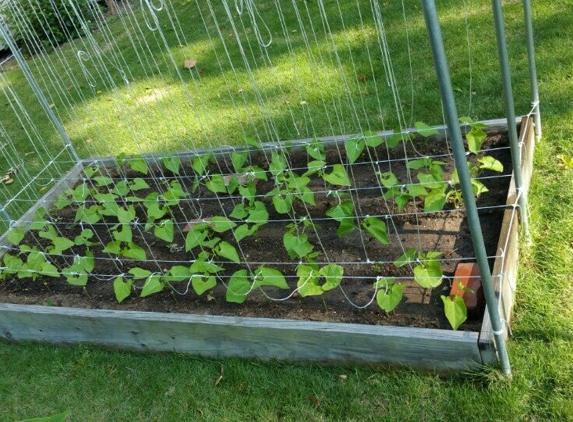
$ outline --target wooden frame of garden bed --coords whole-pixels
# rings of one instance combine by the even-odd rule
[[[167,351],[215,357],[233,356],[263,359],[275,359],[300,362],[313,361],[324,363],[377,363],[401,365],[436,371],[465,370],[497,362],[490,320],[486,311],[480,332],[458,331],[435,329],[301,321],[243,317],[213,316],[148,312],[85,309],[0,303],[0,338],[13,341],[34,341],[58,344],[90,344],[106,347],[156,352]],[[504,214],[498,249],[505,251],[504,259],[497,258],[494,265],[493,280],[503,279],[502,283],[495,282],[503,319],[510,322],[517,276],[518,220],[514,207],[508,207]],[[86,165],[116,163],[114,158],[83,161],[79,163],[33,207],[19,221],[30,221],[38,207],[49,207],[65,189],[75,182]],[[524,118],[521,124],[520,140],[524,142],[522,161],[524,186],[526,192],[531,178],[534,139],[531,119]],[[489,127],[486,131],[493,132],[507,129],[506,119],[483,122]],[[516,203],[515,183],[512,179],[506,204],[511,205]],[[321,138],[326,143],[339,142],[345,138]],[[5,234],[0,239],[0,245],[9,245]],[[155,160],[161,155],[149,154],[144,159]],[[179,155],[183,159],[194,155],[186,152]],[[225,147],[212,153],[229,152]],[[306,141],[295,141],[294,146],[303,145]],[[446,128],[439,127],[442,137]],[[390,132],[380,134],[384,137],[391,136]]]

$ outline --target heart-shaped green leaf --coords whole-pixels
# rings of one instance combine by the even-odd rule
[[[140,297],[145,297],[155,293],[157,293],[163,290],[164,286],[159,275],[155,274],[150,276],[146,281],[140,294]]]
[[[396,284],[388,287],[388,289],[381,288],[376,295],[376,299],[379,306],[382,309],[386,312],[390,312],[401,302],[403,295],[402,291],[405,286],[401,284]]]
[[[117,302],[120,303],[125,299],[130,296],[132,289],[132,281],[130,280],[125,281],[123,277],[119,276],[120,277],[115,278],[113,286]]]
[[[261,266],[256,270],[255,275],[255,281],[253,285],[253,289],[263,286],[272,286],[277,287],[283,289],[288,289],[289,287],[283,274],[278,270],[269,267]]]
[[[217,283],[214,276],[208,276],[194,275],[191,280],[192,286],[197,295],[201,295],[205,292],[215,287]]]
[[[226,295],[227,302],[242,303],[246,300],[246,297],[252,286],[247,275],[247,270],[239,270],[234,273],[231,277],[229,281],[227,290]]]
[[[467,320],[467,309],[463,298],[458,296],[453,299],[451,297],[442,295],[441,298],[444,304],[444,312],[453,329],[457,330],[461,324]]]

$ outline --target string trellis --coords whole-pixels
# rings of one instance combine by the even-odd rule
[[[64,128],[71,142],[58,147],[58,134],[43,115],[32,110],[26,87],[20,93],[2,71],[0,81],[12,120],[10,128],[2,120],[3,165],[15,170],[12,195],[2,199],[8,225],[31,228],[25,242],[36,242],[33,251],[22,254],[18,241],[4,248],[7,255],[45,263],[43,268],[21,267],[19,275],[66,278],[72,284],[114,280],[115,293],[135,291],[146,295],[166,289],[188,297],[192,289],[200,295],[222,284],[233,302],[260,291],[268,300],[281,301],[336,288],[347,304],[362,310],[398,284],[425,291],[414,282],[416,271],[440,262],[439,284],[448,286],[457,262],[474,259],[471,250],[460,251],[454,236],[445,235],[461,229],[463,210],[455,189],[455,170],[447,138],[439,144],[420,135],[433,132],[418,122],[441,124],[442,118],[438,92],[416,95],[432,73],[425,44],[419,46],[422,17],[412,2],[381,3],[375,0],[262,2],[250,0],[193,1],[178,4],[163,0],[118,1],[117,15],[106,15],[98,5],[51,0],[60,22],[73,22],[63,30],[66,43],[57,43],[54,36],[25,38],[22,46],[29,58],[26,62],[51,111]],[[11,25],[21,31],[51,33],[52,25],[34,8],[34,25],[23,1],[9,6]],[[14,223],[49,188],[79,163],[83,170],[67,181],[54,205]],[[509,171],[476,172],[477,187],[507,182]],[[465,18],[469,72],[469,111],[472,107],[470,35],[467,12]],[[477,169],[485,153],[479,146],[471,163]],[[430,194],[444,203],[439,209],[428,206]],[[483,208],[492,214],[504,206],[486,202]],[[501,146],[486,153],[503,156],[508,148]],[[441,232],[430,226],[439,216],[443,220]],[[77,164],[75,150],[84,160]],[[3,270],[11,270],[5,258]]]

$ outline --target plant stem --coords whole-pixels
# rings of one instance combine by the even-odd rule
[[[325,300],[323,295],[321,295],[321,299],[323,303],[324,307],[325,313],[328,313],[328,307]]]

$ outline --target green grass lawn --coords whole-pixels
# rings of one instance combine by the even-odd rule
[[[10,421],[70,411],[74,421],[284,420],[533,421],[573,421],[573,178],[573,168],[562,161],[573,158],[573,38],[573,2],[533,1],[533,13],[544,135],[536,147],[534,172],[529,197],[531,245],[522,244],[516,307],[508,349],[513,371],[513,380],[504,379],[494,368],[486,368],[481,373],[440,376],[402,369],[326,367],[231,359],[210,359],[170,354],[140,354],[83,347],[58,347],[0,342],[0,420]],[[178,149],[183,138],[203,146],[213,139],[239,143],[253,132],[289,139],[333,133],[326,113],[316,105],[337,76],[328,72],[314,81],[315,72],[301,64],[300,74],[305,87],[304,99],[290,96],[302,92],[287,79],[281,85],[289,98],[296,125],[290,125],[291,115],[280,107],[286,104],[273,75],[261,82],[271,99],[266,117],[276,118],[276,129],[265,130],[264,119],[250,121],[233,105],[239,90],[243,87],[241,102],[258,102],[248,90],[245,70],[239,66],[236,80],[224,80],[224,71],[205,77],[206,102],[220,108],[221,114],[204,117],[209,124],[204,131],[185,118],[163,128],[157,119],[136,121],[148,141],[144,150]],[[472,65],[472,92],[467,91],[467,53],[464,14],[454,7],[460,2],[440,2],[440,14],[459,104],[461,113],[484,119],[503,116],[496,62],[495,39],[488,1],[468,1]],[[143,94],[155,100],[166,93],[148,92],[172,86],[171,97],[184,95],[175,84],[165,83],[134,57],[130,61],[134,82],[129,90],[93,88],[83,85],[69,92],[73,112],[67,116],[66,100],[54,105],[82,156],[120,151],[137,152],[140,147],[129,128],[111,124],[101,134],[94,123],[113,116],[115,102],[122,105],[121,113],[128,113],[131,97],[136,111]],[[433,124],[441,123],[423,20],[414,16],[418,1],[407,2],[415,68],[413,119]],[[515,82],[516,110],[520,114],[529,112],[529,97],[521,21],[521,2],[509,1],[504,4]],[[366,86],[368,94],[354,96],[373,103],[364,107],[373,114],[348,118],[346,106],[335,100],[347,132],[381,128],[380,113],[373,85]],[[399,50],[398,34],[403,31],[401,6],[395,4],[385,11],[396,26],[387,28],[390,45]],[[35,102],[18,70],[6,72],[8,83],[20,90],[31,108]],[[8,116],[6,105],[0,103],[0,123],[16,138],[20,130]],[[48,122],[40,120],[41,109],[32,113],[45,130],[47,143],[56,147],[60,141]],[[145,109],[146,116],[176,113],[166,102],[163,107]],[[207,33],[198,27],[197,32],[198,51],[208,51]],[[306,123],[302,99],[316,114],[314,127]],[[397,58],[395,72],[409,76],[409,61]],[[109,29],[122,38],[118,18],[113,18]],[[360,20],[348,5],[348,27]],[[389,112],[384,124],[391,129],[396,124]],[[294,46],[303,44],[300,34],[292,33]],[[403,99],[409,99],[408,83],[402,84]],[[184,59],[187,53],[174,49],[177,61]],[[349,28],[349,37],[368,37]],[[405,100],[406,119],[409,124],[410,104]],[[328,49],[323,38],[316,49]],[[286,71],[277,60],[276,72]],[[280,27],[280,22],[270,22],[270,28]],[[285,55],[291,53],[277,40]],[[31,154],[38,168],[43,164]],[[173,7],[188,7],[182,1]],[[173,138],[161,136],[166,130]]]
[[[152,19],[146,8],[106,19],[93,34],[93,44],[84,37],[57,48],[52,54],[34,57],[27,62],[54,113],[81,158],[214,147],[226,144],[240,145],[248,135],[262,142],[280,141],[412,127],[417,120],[433,125],[443,123],[438,87],[419,1],[388,2],[379,7],[396,87],[392,91],[387,78],[390,71],[379,46],[379,32],[369,1],[359,0],[360,8],[350,2],[326,4],[323,18],[318,4],[300,2],[298,17],[289,6],[279,13],[274,2],[262,2],[257,8],[265,19],[254,26],[246,15],[241,22],[235,9],[231,10],[238,38],[221,4],[211,7],[200,1],[176,2],[156,15],[162,32],[146,29]],[[488,119],[502,117],[504,108],[500,98],[499,72],[495,55],[495,35],[487,1],[480,0],[463,14],[454,0],[440,4],[441,19],[460,116]],[[18,158],[11,161],[0,156],[0,169],[18,167],[28,173],[0,192],[0,203],[4,204],[42,170],[41,179],[28,193],[30,203],[73,165],[72,152],[64,149],[62,137],[49,120],[21,72],[7,64],[0,86],[14,90],[28,114],[12,101],[0,99],[0,123],[18,150]],[[519,4],[507,7],[512,57],[514,66],[516,108],[523,114],[529,111],[528,81]],[[266,27],[272,29],[272,43],[268,49],[260,48],[255,35],[256,26],[267,39]],[[13,202],[6,207],[15,218],[28,207]],[[196,60],[195,68],[188,70],[183,65],[186,59]]]

